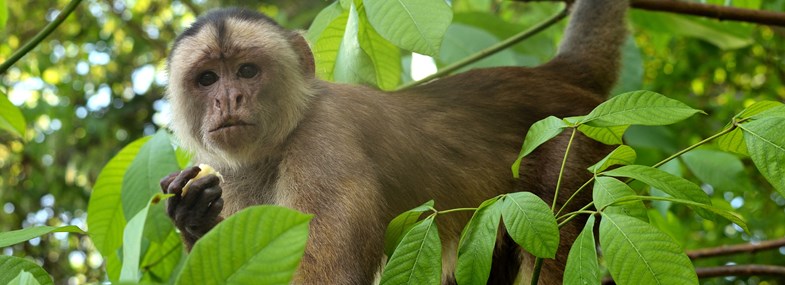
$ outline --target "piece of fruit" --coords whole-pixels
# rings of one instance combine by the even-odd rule
[[[200,171],[194,178],[190,179],[182,189],[181,193],[181,197],[184,197],[187,193],[190,186],[192,182],[200,178],[208,176],[213,174],[219,177],[219,179],[223,180],[223,178],[221,174],[215,170],[212,166],[205,164],[199,164]]]

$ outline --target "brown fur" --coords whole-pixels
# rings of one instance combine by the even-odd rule
[[[522,163],[520,181],[513,180],[509,167],[516,158],[529,125],[550,115],[561,117],[584,115],[600,102],[616,80],[620,45],[624,35],[623,20],[626,2],[617,0],[582,0],[567,36],[556,59],[538,68],[507,67],[475,70],[442,79],[402,92],[385,93],[371,88],[323,82],[313,78],[313,58],[300,35],[284,30],[268,19],[242,11],[228,9],[208,15],[179,37],[170,56],[170,98],[174,115],[173,129],[186,147],[196,152],[196,161],[214,165],[224,176],[221,196],[223,206],[220,216],[225,218],[246,207],[258,204],[277,204],[315,214],[306,252],[294,283],[305,284],[369,284],[373,280],[383,258],[383,238],[386,225],[396,215],[433,198],[439,209],[474,207],[493,196],[514,191],[532,191],[551,203],[568,134],[564,134],[540,147]],[[579,135],[569,157],[559,205],[590,176],[584,168],[600,159],[609,148]],[[509,238],[502,235],[494,260],[492,284],[511,283],[521,265],[530,270],[533,259],[510,244]],[[470,215],[464,213],[441,216],[437,219],[444,246],[444,280],[451,283],[458,238]],[[560,284],[567,250],[581,228],[577,222],[564,227],[558,257],[545,263],[541,284]],[[235,76],[238,65],[250,62],[260,67],[261,73],[251,80]],[[198,86],[196,78],[207,69],[216,72],[221,79],[211,86]],[[197,216],[176,223],[181,230],[192,223],[214,224],[220,217]],[[572,206],[586,205],[590,198],[588,190]],[[229,122],[243,122],[247,125],[215,129]]]

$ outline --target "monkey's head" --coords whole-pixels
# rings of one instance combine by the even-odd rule
[[[241,9],[225,9],[213,11],[199,18],[176,39],[168,59],[169,82],[167,96],[172,108],[172,129],[184,147],[197,153],[199,159],[222,163],[229,166],[257,161],[277,147],[295,127],[302,117],[311,96],[315,93],[311,88],[314,75],[313,58],[306,42],[299,33],[286,30],[264,15]]]

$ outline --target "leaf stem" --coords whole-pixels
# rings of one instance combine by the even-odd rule
[[[453,208],[455,209],[450,209],[442,211],[438,211],[438,214],[445,214],[453,212],[464,211],[475,211],[479,208]]]
[[[79,5],[82,0],[71,0],[63,10],[59,13],[55,19],[44,27],[44,29],[34,36],[34,38],[21,47],[18,51],[11,55],[11,57],[0,65],[0,74],[4,74],[10,67],[33,49],[58,27],[75,9]]]
[[[558,178],[554,194],[551,210],[554,211],[556,206],[558,196],[561,184],[569,153],[576,134],[577,132],[577,128],[573,128],[572,133],[568,142],[560,169]]]
[[[684,149],[674,154],[652,166],[653,168],[657,168],[670,161],[684,154],[685,153],[690,151],[710,141],[730,132],[734,130],[737,126],[735,125],[722,131],[703,140]]]
[[[532,274],[531,285],[537,285],[539,277],[543,262],[543,258],[537,257],[536,256],[533,273]]]
[[[527,30],[513,36],[499,43],[478,52],[462,60],[442,68],[437,72],[422,79],[401,86],[396,90],[404,90],[450,74],[455,71],[466,66],[496,53],[522,41],[534,35],[551,26],[566,17],[568,13],[566,8],[543,22]]]
[[[562,206],[560,209],[556,214],[557,217],[566,207],[577,195],[580,192],[584,189],[591,183],[595,180],[596,176],[594,176],[586,182],[577,189],[568,199]]]
[[[579,215],[575,214],[571,215],[573,213],[565,214],[565,216],[568,216],[567,219],[566,219],[558,224],[558,226],[560,229],[569,222],[573,219]],[[585,211],[594,205],[594,202],[591,202],[576,212],[579,213]]]

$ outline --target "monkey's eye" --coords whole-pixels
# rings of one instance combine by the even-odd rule
[[[259,71],[259,70],[257,66],[252,64],[244,64],[242,65],[241,65],[238,71],[238,76],[244,78],[251,78],[257,75]]]
[[[218,81],[218,75],[214,72],[210,71],[206,71],[199,75],[198,80],[199,85],[203,86],[207,86],[211,85],[217,81]]]

